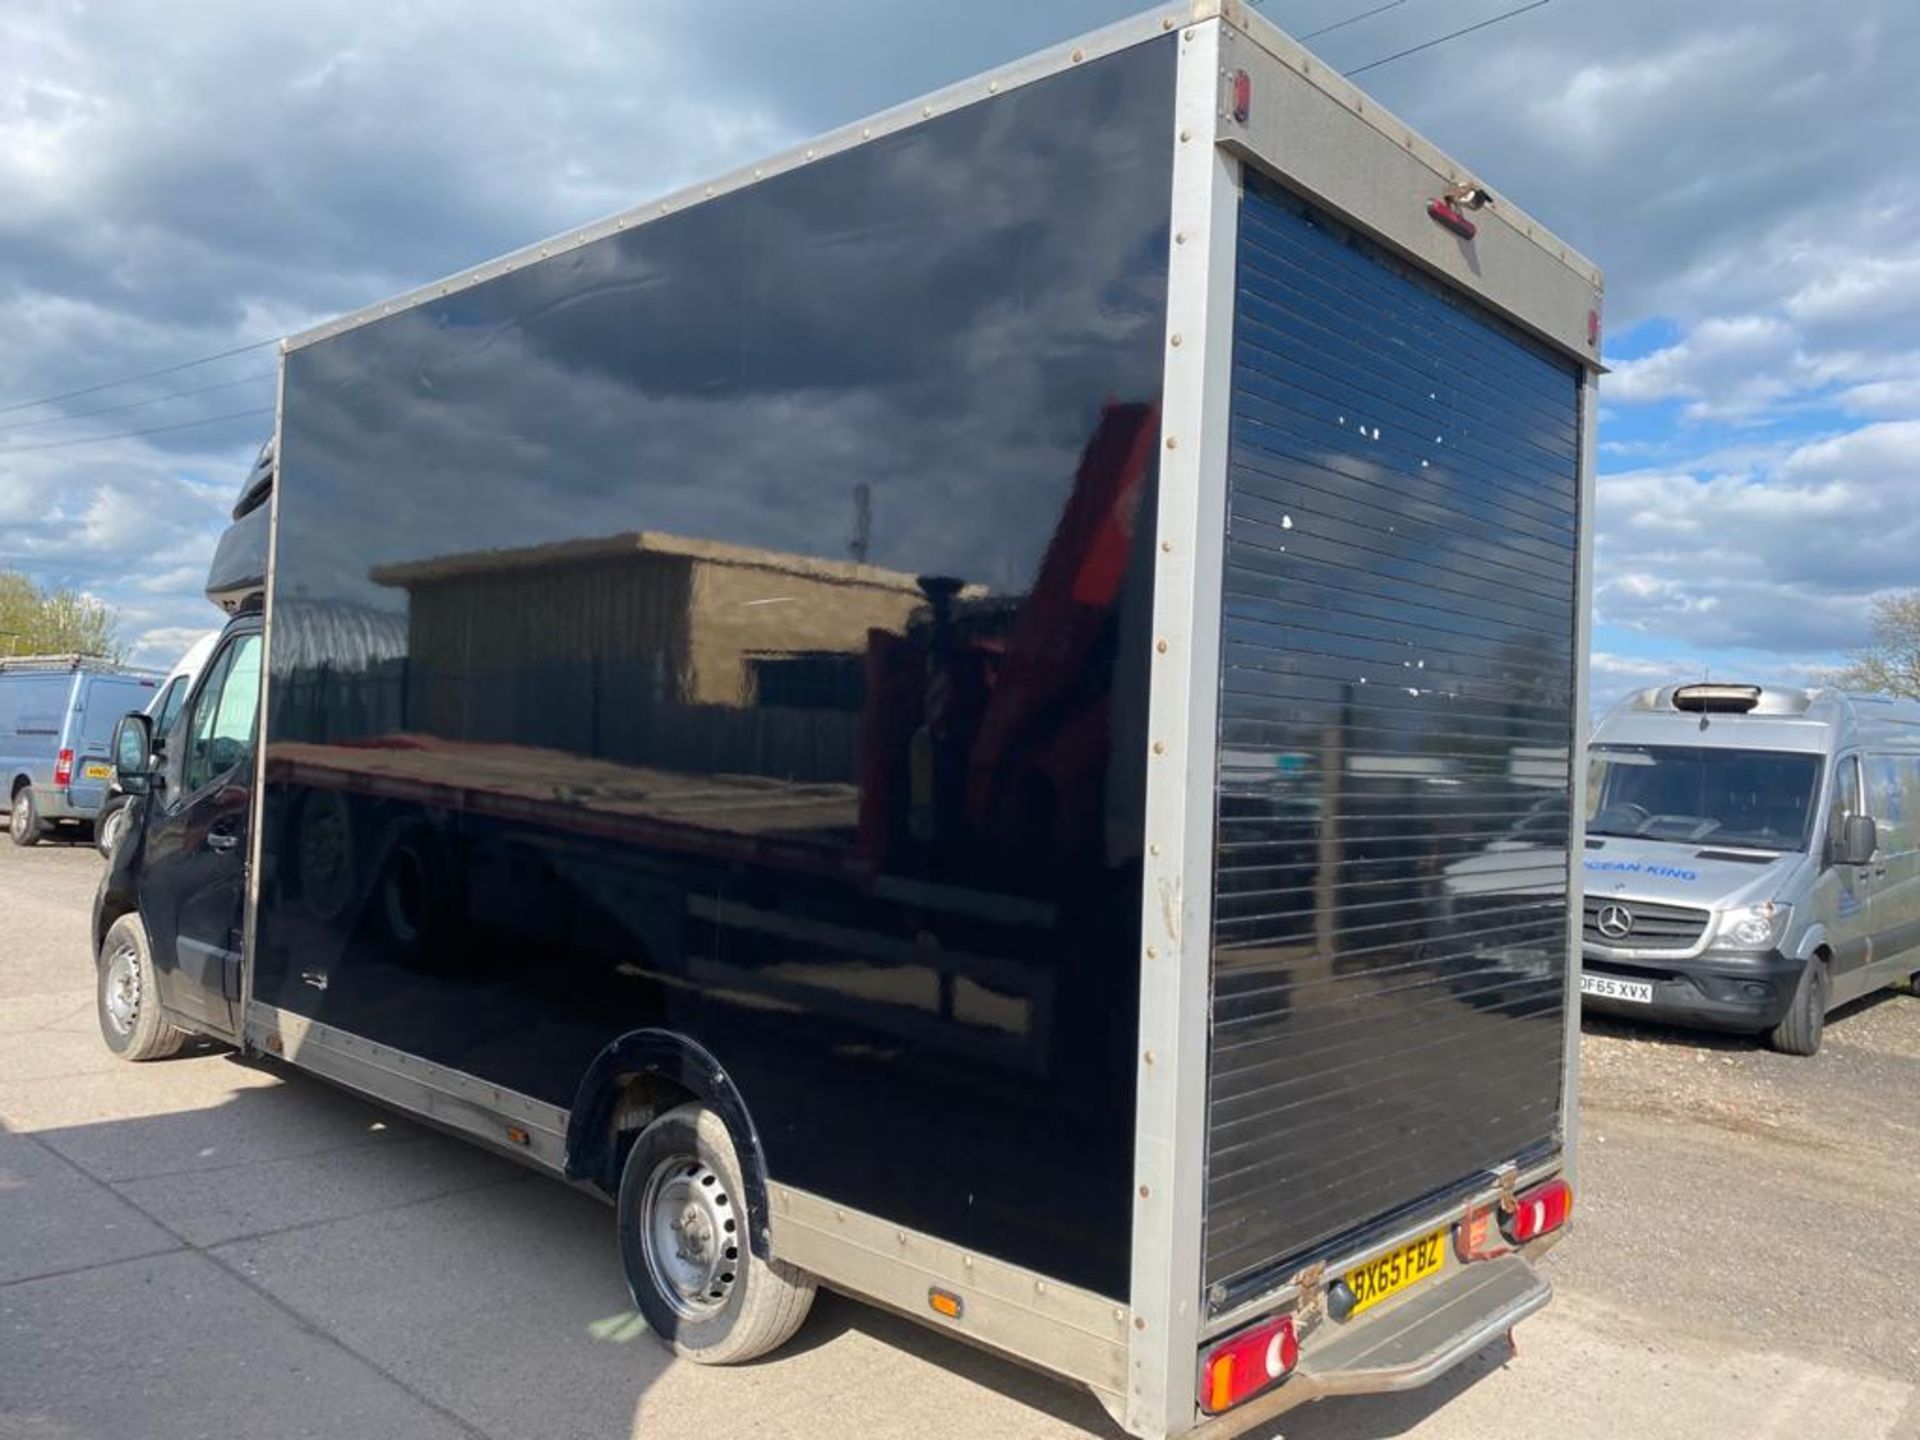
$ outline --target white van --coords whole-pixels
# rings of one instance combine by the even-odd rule
[[[1920,973],[1920,704],[1875,696],[1730,684],[1690,684],[1638,691],[1601,722],[1591,742],[1586,821],[1583,992],[1587,1008],[1765,1035],[1776,1050],[1807,1056],[1818,1050],[1828,1010]]]
[[[155,734],[165,735],[183,705],[188,693],[219,638],[219,630],[210,630],[193,642],[170,670],[144,712],[152,718]],[[95,846],[103,857],[110,857],[115,844],[125,828],[126,806],[131,798],[116,785],[111,785],[109,796],[101,808],[94,827]]]

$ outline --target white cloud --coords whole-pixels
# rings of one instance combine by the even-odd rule
[[[1596,554],[1596,610],[1599,623],[1705,651],[1717,645],[1812,658],[1863,644],[1873,595],[1920,581],[1920,420],[1871,424],[1792,446],[1707,458],[1697,467],[1636,471],[1602,477],[1598,491],[1600,537]]]

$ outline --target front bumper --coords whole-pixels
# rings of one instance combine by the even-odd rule
[[[1583,1011],[1670,1022],[1702,1028],[1748,1032],[1766,1031],[1779,1023],[1789,1009],[1805,962],[1774,950],[1763,952],[1708,951],[1692,959],[1618,959],[1589,947],[1583,955],[1583,969],[1588,973],[1652,985],[1652,1004],[1583,994]]]

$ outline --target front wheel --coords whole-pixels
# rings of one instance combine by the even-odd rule
[[[746,1362],[780,1346],[798,1329],[812,1304],[816,1283],[812,1275],[782,1262],[762,1260],[752,1253],[747,1232],[751,1223],[739,1162],[726,1125],[715,1112],[691,1103],[662,1114],[636,1139],[623,1168],[618,1200],[620,1254],[634,1302],[649,1326],[681,1357],[712,1365]]]
[[[22,785],[13,796],[10,812],[10,837],[15,845],[25,847],[34,846],[43,835],[45,826],[39,814],[31,785]]]
[[[128,820],[128,801],[121,799],[108,805],[96,822],[94,839],[96,848],[103,857],[111,859],[114,848],[125,831]]]
[[[1778,1052],[1800,1056],[1813,1056],[1819,1049],[1823,1035],[1829,983],[1825,964],[1816,957],[1808,960],[1801,974],[1787,1013],[1767,1035],[1768,1044]]]
[[[147,939],[137,914],[127,914],[114,921],[104,938],[97,961],[97,1009],[100,1028],[108,1048],[123,1059],[135,1062],[165,1058],[178,1052],[188,1035],[165,1019],[161,1011]]]

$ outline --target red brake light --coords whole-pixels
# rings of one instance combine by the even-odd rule
[[[53,774],[53,781],[56,787],[63,787],[70,784],[74,757],[74,750],[65,747],[58,752]]]
[[[1569,1184],[1563,1179],[1555,1179],[1517,1197],[1514,1212],[1503,1218],[1502,1229],[1513,1244],[1523,1244],[1561,1227],[1569,1218],[1573,1203],[1573,1193]]]
[[[1435,199],[1428,204],[1427,213],[1435,222],[1464,239],[1473,239],[1477,233],[1477,225],[1444,199]]]
[[[1210,1414],[1222,1413],[1288,1376],[1298,1361],[1298,1344],[1291,1315],[1253,1327],[1209,1351],[1203,1366],[1200,1401],[1203,1409]]]
[[[1232,117],[1236,123],[1245,124],[1249,121],[1252,95],[1251,77],[1246,70],[1237,70],[1232,77]]]

